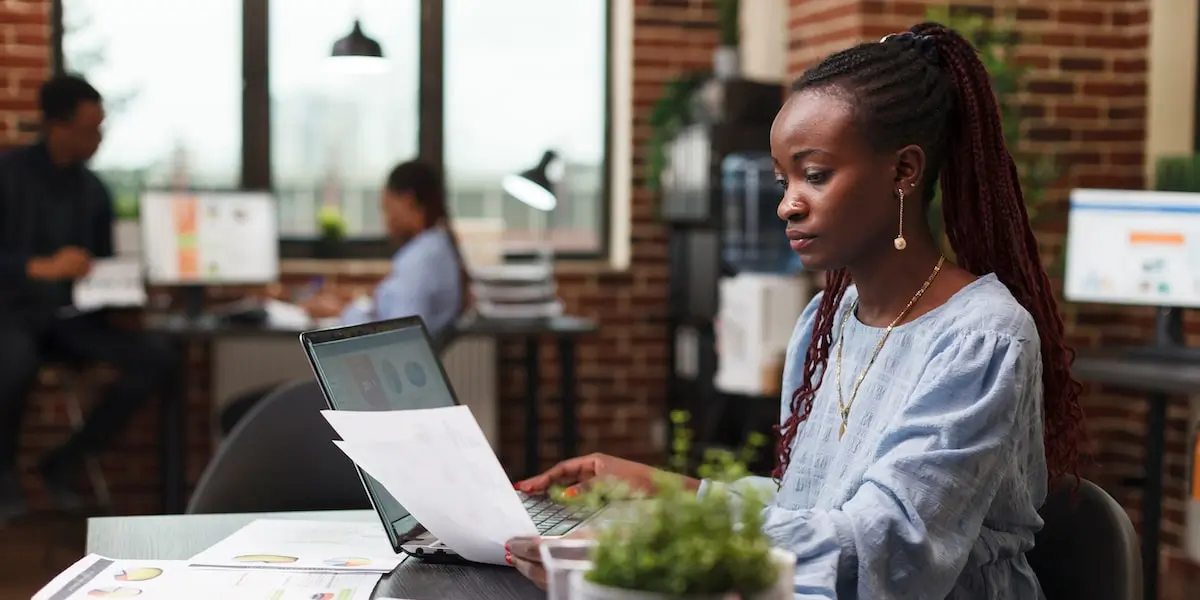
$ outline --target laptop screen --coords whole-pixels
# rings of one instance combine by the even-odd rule
[[[360,411],[421,409],[454,406],[456,400],[444,376],[439,363],[419,321],[396,328],[310,344],[312,359],[317,374],[327,391],[329,403],[334,410]],[[394,534],[399,538],[405,537],[419,525],[404,507],[390,495],[378,481],[362,473],[382,520],[390,524]]]

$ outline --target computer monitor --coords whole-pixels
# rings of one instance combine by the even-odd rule
[[[1069,301],[1082,302],[1188,308],[1200,307],[1200,193],[1093,189],[1072,190],[1069,206],[1064,295]]]
[[[147,282],[152,285],[185,286],[263,284],[277,282],[279,274],[279,240],[276,201],[268,192],[170,192],[146,192],[141,198],[139,210],[142,236],[142,250]]]

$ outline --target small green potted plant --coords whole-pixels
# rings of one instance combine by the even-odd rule
[[[714,54],[714,72],[719,80],[729,80],[736,79],[740,74],[741,68],[739,47],[740,43],[740,0],[717,0],[716,4],[717,12],[717,22],[719,34],[719,44]]]
[[[327,204],[319,210],[317,218],[320,235],[318,240],[317,257],[325,259],[338,258],[340,254],[340,248],[347,234],[347,225],[345,219],[338,208]]]
[[[598,482],[576,499],[594,506],[616,500],[636,500],[622,516],[602,525],[594,532],[590,571],[578,573],[572,585],[573,598],[580,600],[721,600],[736,598],[747,600],[787,600],[792,598],[795,555],[772,547],[762,528],[765,497],[751,490],[734,491],[730,484],[749,473],[746,467],[757,448],[765,443],[765,437],[757,434],[750,439],[740,458],[727,451],[709,451],[699,469],[700,476],[719,484],[710,485],[703,496],[686,488],[682,478],[664,471],[657,476],[652,497],[630,491],[627,487],[611,482]],[[685,426],[687,413],[677,412],[672,415],[675,427],[673,467],[682,469],[688,455],[689,432]]]

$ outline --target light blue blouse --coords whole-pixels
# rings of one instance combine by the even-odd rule
[[[853,401],[846,437],[838,441],[839,418],[834,368],[838,330],[858,291],[848,289],[835,321],[832,354],[809,419],[800,426],[780,489],[765,511],[765,531],[776,546],[796,552],[795,598],[799,599],[880,600],[901,599],[1038,599],[1038,582],[1025,557],[1043,523],[1037,512],[1046,497],[1047,475],[1043,443],[1041,365],[1039,337],[1033,319],[993,274],[968,284],[943,305],[893,330]],[[849,318],[844,338],[842,388],[847,400],[854,380],[865,366],[884,331]],[[798,387],[820,295],[807,306],[794,329],[786,358],[781,418],[786,418],[792,391]],[[775,491],[772,480],[750,477],[734,484]]]
[[[414,236],[394,253],[389,273],[374,290],[372,302],[367,306],[354,302],[345,309],[340,317],[342,326],[414,315],[422,317],[431,336],[436,337],[454,323],[461,311],[463,290],[459,259],[448,230],[443,227],[432,227]]]

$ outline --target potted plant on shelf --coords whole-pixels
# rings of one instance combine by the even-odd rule
[[[729,80],[737,78],[740,74],[740,57],[739,53],[740,33],[740,27],[739,0],[717,0],[716,4],[717,12],[717,22],[719,34],[719,45],[714,54],[714,73],[719,80]]]
[[[320,209],[317,216],[319,232],[320,232],[317,247],[317,258],[326,259],[340,258],[340,251],[347,232],[347,225],[345,219],[337,208],[333,206],[327,205]]]
[[[590,570],[576,574],[571,596],[579,600],[710,600],[736,598],[744,600],[783,600],[792,598],[795,555],[772,547],[762,528],[765,497],[751,490],[734,491],[728,484],[748,474],[746,465],[757,448],[765,443],[765,437],[754,433],[740,458],[728,451],[708,451],[699,475],[724,485],[711,485],[702,497],[684,487],[682,479],[664,471],[657,476],[652,499],[616,483],[598,482],[575,499],[596,506],[604,501],[632,499],[644,500],[629,505],[630,512],[600,527],[594,534]],[[675,429],[673,468],[683,469],[689,449],[686,413],[672,413]]]

